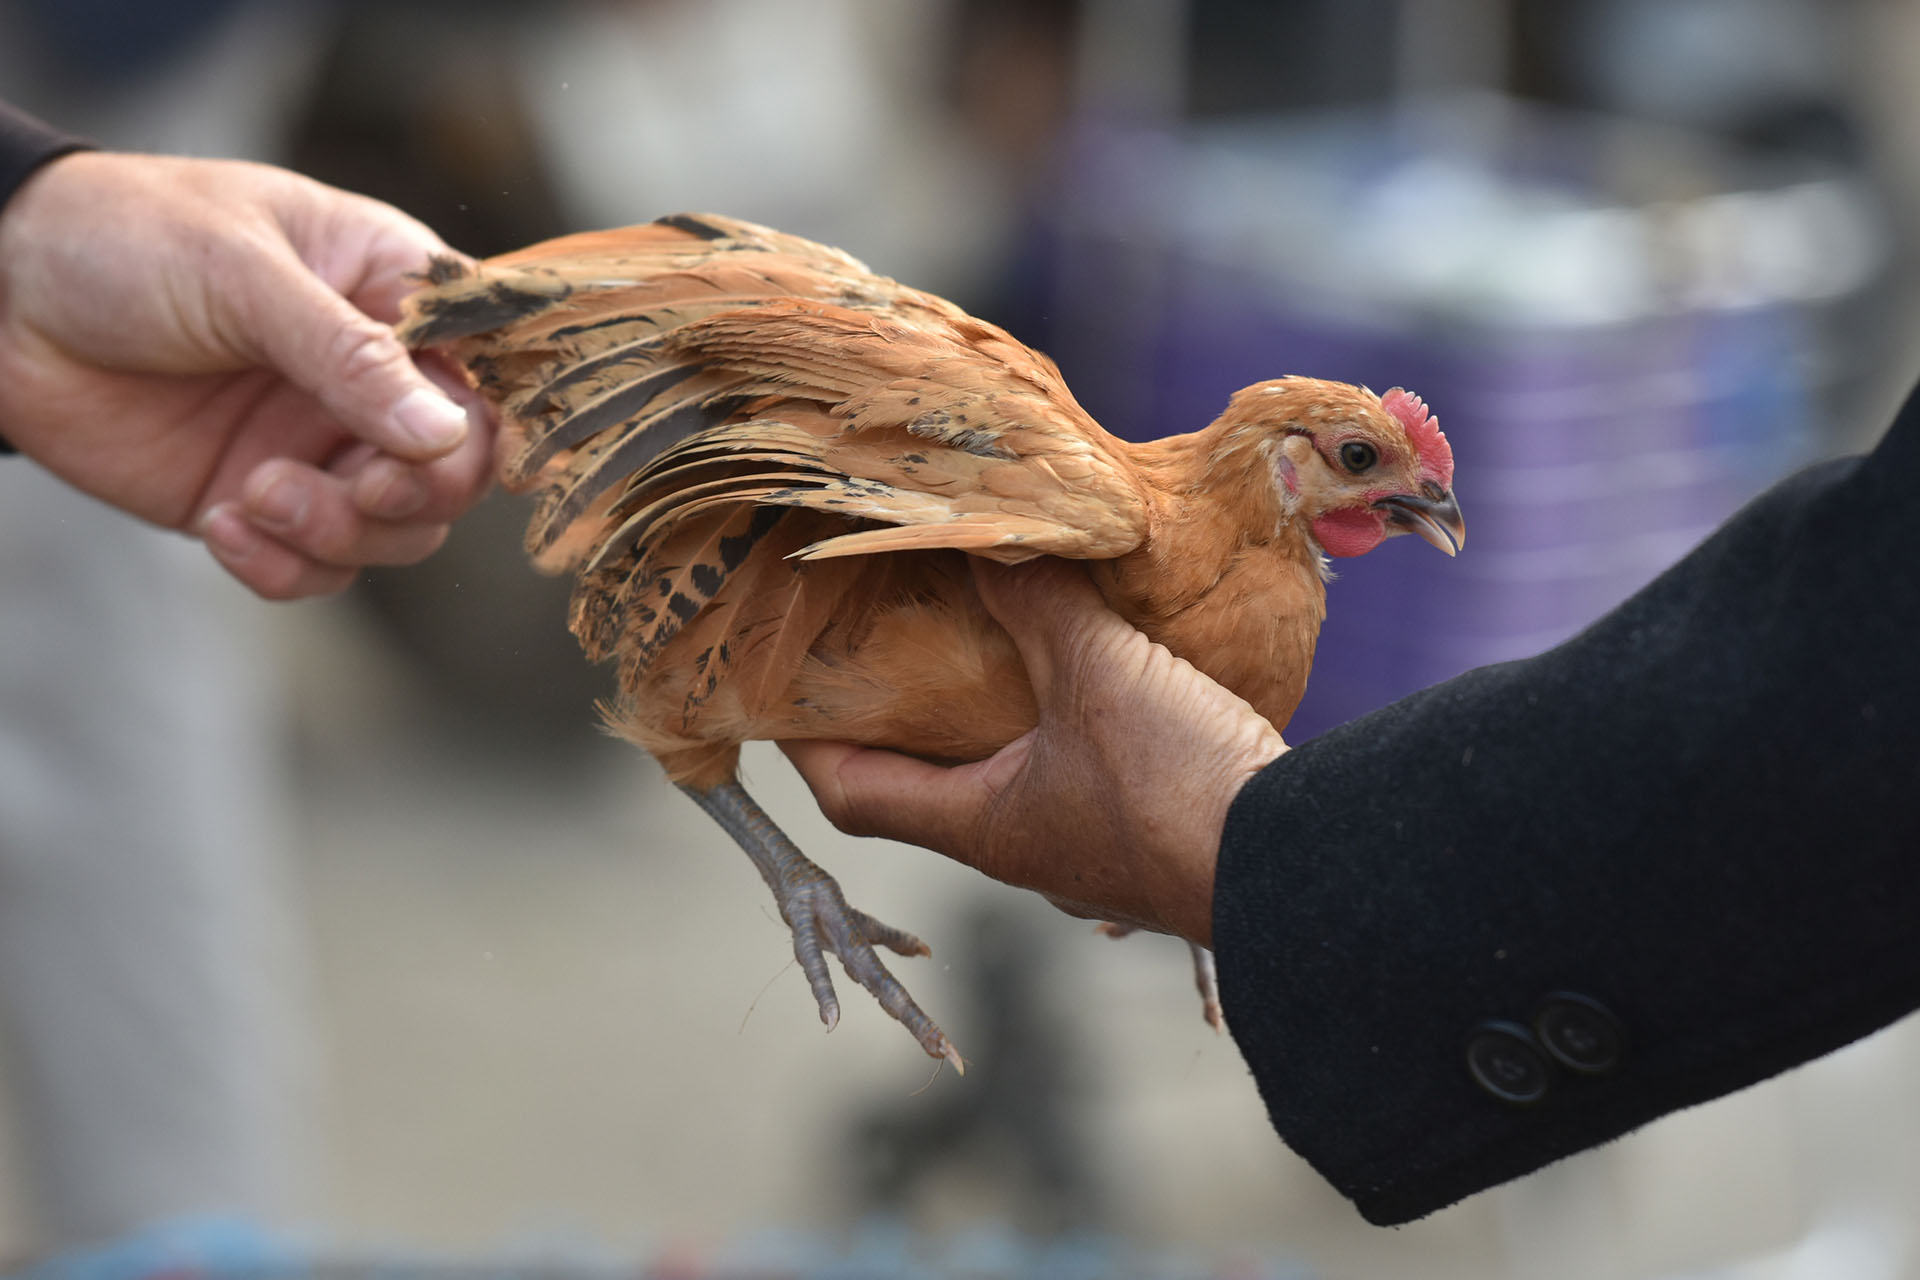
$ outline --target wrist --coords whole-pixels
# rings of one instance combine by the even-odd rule
[[[1217,832],[1210,842],[1191,847],[1184,861],[1186,873],[1176,891],[1169,896],[1174,908],[1166,922],[1169,931],[1186,940],[1208,948],[1212,945],[1212,908],[1219,839]]]
[[[1276,733],[1258,743],[1245,769],[1234,776],[1209,799],[1210,803],[1195,809],[1206,816],[1198,825],[1198,834],[1188,839],[1176,864],[1185,870],[1178,890],[1168,896],[1178,910],[1167,922],[1179,936],[1205,947],[1212,947],[1214,899],[1220,851],[1230,810],[1248,782],[1287,749]]]
[[[60,132],[0,101],[0,315],[4,315],[14,259],[30,249],[22,243],[18,229],[20,198],[44,177],[46,170],[59,160],[77,152],[93,150],[93,144]]]
[[[61,137],[0,103],[0,364],[11,353],[5,349],[19,346],[24,333],[16,326],[15,305],[23,274],[39,251],[28,231],[27,207],[33,189],[42,183],[53,164],[88,144]],[[0,398],[0,455],[19,454],[24,424],[7,422],[4,400]],[[27,120],[31,127],[17,124]]]

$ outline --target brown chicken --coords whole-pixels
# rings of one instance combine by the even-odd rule
[[[590,657],[617,661],[618,695],[607,711],[612,729],[654,753],[672,779],[742,845],[774,892],[825,1023],[834,1026],[839,1009],[822,951],[830,951],[932,1055],[962,1064],[950,1041],[882,965],[873,947],[926,955],[924,943],[848,905],[835,881],[806,858],[742,789],[735,772],[742,741],[831,737],[947,760],[982,759],[1035,726],[1036,704],[1015,646],[978,601],[964,555],[1014,563],[1045,554],[1084,560],[1111,607],[1283,727],[1301,699],[1325,609],[1326,556],[1358,556],[1398,532],[1414,532],[1451,556],[1464,538],[1447,441],[1418,397],[1293,376],[1246,387],[1205,430],[1137,445],[1110,436],[1076,403],[1052,361],[942,299],[875,275],[843,252],[751,224],[703,213],[553,240],[468,268],[441,262],[408,304],[403,338],[449,351],[502,410],[501,477],[510,490],[540,489],[527,544],[540,568],[578,574],[569,623]]]

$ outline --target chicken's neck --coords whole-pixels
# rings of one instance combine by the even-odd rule
[[[1293,519],[1276,498],[1270,470],[1260,458],[1222,458],[1210,431],[1164,439],[1132,451],[1151,507],[1148,539],[1131,554],[1094,565],[1095,578],[1111,605],[1153,638],[1238,694],[1282,728],[1303,694],[1326,602],[1320,555],[1303,519]]]

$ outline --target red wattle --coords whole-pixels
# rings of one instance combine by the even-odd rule
[[[1350,507],[1336,510],[1320,517],[1311,523],[1313,534],[1325,553],[1331,557],[1346,558],[1362,555],[1379,545],[1386,538],[1385,517],[1375,509]]]

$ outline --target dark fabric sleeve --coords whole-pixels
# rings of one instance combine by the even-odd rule
[[[1303,744],[1249,781],[1230,811],[1219,863],[1213,918],[1224,1010],[1280,1136],[1377,1224],[1402,1223],[1682,1108],[1747,1086],[1872,1031],[1920,1006],[1920,577],[1912,541],[1920,473],[1920,392],[1871,456],[1816,466],[1758,498],[1679,565],[1576,639],[1535,659],[1475,670]],[[1556,1062],[1535,1016],[1565,990],[1599,1002],[1625,1031],[1619,1063],[1593,1075]],[[1537,1066],[1543,1097],[1524,1107],[1500,1100],[1468,1071],[1468,1044],[1487,1021],[1503,1021],[1522,1068]]]
[[[87,148],[89,144],[57,132],[38,120],[0,101],[0,215],[12,196],[33,172],[46,162],[73,151]],[[0,454],[9,454],[15,450],[0,436]]]
[[[90,145],[82,140],[59,133],[40,121],[0,101],[0,210],[33,172],[48,161],[76,150],[87,149]]]

